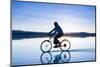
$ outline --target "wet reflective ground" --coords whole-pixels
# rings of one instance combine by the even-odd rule
[[[81,38],[68,38],[67,36],[67,39],[71,42],[71,46],[70,50],[62,52],[60,49],[61,48],[52,48],[50,52],[43,53],[40,49],[40,45],[43,41],[49,39],[47,38],[36,38],[28,39],[16,40],[12,40],[12,65],[25,65],[40,64],[50,64],[65,63],[73,62],[88,61],[95,61],[95,37]],[[60,38],[63,39],[65,38]]]

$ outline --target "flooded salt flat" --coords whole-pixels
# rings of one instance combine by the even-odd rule
[[[65,51],[63,52],[59,49],[61,48],[52,48],[50,52],[46,53],[44,53],[40,50],[40,46],[41,44],[44,40],[48,40],[50,38],[34,38],[28,39],[16,40],[12,40],[12,65],[28,65],[32,64],[30,65],[35,64],[50,64],[65,63],[73,62],[88,61],[95,61],[95,37],[80,38],[72,37],[63,37],[58,40],[61,40],[65,39],[65,38],[69,40],[71,44],[71,49],[70,47],[69,51]]]

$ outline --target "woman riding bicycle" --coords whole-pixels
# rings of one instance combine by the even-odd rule
[[[51,30],[48,34],[51,36],[55,35],[54,36],[54,42],[53,43],[55,44],[54,48],[60,47],[60,41],[57,39],[63,36],[63,31],[61,27],[59,26],[57,22],[54,22],[54,24],[55,28]]]

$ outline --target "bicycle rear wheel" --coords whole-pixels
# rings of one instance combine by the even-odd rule
[[[40,48],[42,52],[49,52],[50,51],[52,47],[52,43],[48,40],[46,40],[42,42]]]
[[[69,62],[70,58],[71,60],[71,55],[69,51],[64,51],[66,52],[61,52],[60,57],[61,55],[61,61],[62,63],[66,63]]]
[[[71,46],[70,42],[68,40],[64,39],[65,40],[62,40],[60,45],[60,49],[63,51],[69,50]]]

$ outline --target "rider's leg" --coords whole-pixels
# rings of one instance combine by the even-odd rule
[[[54,48],[58,47],[60,42],[60,41],[57,39],[61,36],[57,35],[54,37],[54,44],[55,44]]]
[[[54,44],[57,45],[57,37],[54,37]]]
[[[54,44],[55,44],[54,48],[57,48],[58,47],[57,44],[58,43],[57,36],[55,36],[54,39]]]
[[[56,36],[58,45],[60,43],[61,42],[57,39],[61,37],[61,35],[58,35]]]
[[[63,36],[63,34],[59,34],[58,36],[57,34],[57,41],[58,45],[57,46],[59,47],[61,43],[58,39],[59,38]]]
[[[55,46],[57,46],[57,47],[60,46],[60,41],[58,40],[58,38],[62,37],[62,34],[59,34],[54,37],[54,44],[55,44]],[[57,45],[58,44],[58,45]]]

